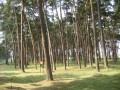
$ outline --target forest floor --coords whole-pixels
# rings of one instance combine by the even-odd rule
[[[64,70],[64,68],[60,63],[57,67],[57,70],[53,72],[54,81],[49,81],[48,83],[45,79],[45,71],[44,73],[40,73],[40,68],[36,69],[35,70],[34,65],[27,66],[29,67],[25,70],[25,73],[24,73],[19,69],[15,69],[13,64],[5,65],[0,65],[0,90],[120,90],[120,62],[119,60],[116,64],[111,61],[109,61],[109,68],[108,70],[104,69],[103,64],[101,61],[100,68],[101,68],[100,72],[97,72],[94,64],[92,67],[88,65],[87,67],[83,67],[82,65],[82,69],[79,69],[76,65],[71,63],[69,67],[67,67],[67,70]],[[38,66],[39,68],[39,65]]]

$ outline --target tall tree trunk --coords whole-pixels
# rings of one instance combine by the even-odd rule
[[[42,0],[37,0],[38,3],[39,13],[41,25],[41,34],[42,32],[44,43],[43,41],[44,49],[45,60],[46,68],[46,80],[49,81],[53,80],[52,72],[51,67],[50,61],[50,57],[49,54],[50,56],[49,51],[49,45],[48,47],[49,43],[48,38],[47,33],[48,35],[47,30],[47,24],[46,26],[47,22],[46,24],[45,19],[44,5],[44,1]]]
[[[26,17],[29,30],[30,36],[31,34],[32,47],[33,53],[33,57],[36,70],[37,69],[37,65],[36,54],[35,45],[35,41],[32,30],[31,29],[30,23],[28,19],[27,14]]]
[[[102,46],[103,58],[104,62],[104,66],[107,70],[108,66],[108,61],[106,55],[106,49],[105,44],[104,35],[101,22],[101,18],[100,7],[100,0],[97,0],[97,1],[98,15],[99,25],[99,29],[101,33],[101,38]]]
[[[88,19],[88,14],[87,16],[88,12],[87,9],[88,1],[89,0],[87,0],[85,5],[86,15],[85,13],[86,25],[86,30],[88,33],[88,60],[90,65],[92,66],[93,55],[92,54],[92,44],[91,39],[89,26]]]
[[[100,71],[98,58],[97,53],[97,40],[96,33],[95,24],[94,15],[93,4],[93,0],[90,0],[91,9],[92,21],[92,27],[94,34],[94,55],[95,53],[94,57],[95,55],[96,68],[97,71]]]
[[[23,34],[24,36],[23,31],[23,20],[24,8],[24,0],[22,0],[21,3],[22,7],[21,5],[21,68],[23,72],[25,72],[24,67],[24,54],[23,51],[24,53],[23,46]]]
[[[79,28],[80,28],[79,23],[80,20],[79,20],[78,7],[75,6],[78,3],[75,0],[73,0],[73,7],[74,7],[75,11],[73,11],[73,13],[75,15],[75,20],[76,22],[74,22],[74,26],[73,26],[73,29],[75,33],[75,36],[74,36],[75,48],[76,48],[76,61],[77,61],[78,66],[81,69],[81,62],[80,62],[80,38],[79,38]],[[81,32],[80,33],[81,34]],[[73,48],[73,49],[75,49]],[[76,12],[77,11],[77,12]]]
[[[49,52],[50,55],[50,59],[52,67],[53,72],[55,70],[54,66],[55,68],[54,64],[55,66],[53,58],[53,50],[51,41],[50,36],[50,30],[49,32],[48,28],[49,30],[47,22],[46,23],[46,24],[48,36],[49,49],[50,54]],[[46,18],[45,16],[45,20],[46,22],[47,20],[47,12],[45,14]],[[45,9],[47,10],[47,6]]]
[[[15,70],[17,67],[17,63],[18,65],[16,58],[16,45],[14,37],[13,39],[13,60],[15,64]]]
[[[61,41],[62,54],[62,58],[64,65],[65,71],[66,69],[66,62],[65,55],[65,51],[64,42],[65,44],[63,32],[64,27],[63,29],[63,23],[62,10],[62,6],[61,2],[62,4],[61,0],[60,1],[60,18],[61,20],[60,25],[60,29]]]
[[[7,36],[5,32],[5,49],[6,57],[5,55],[6,64],[8,65],[9,64],[8,59],[8,52],[7,48],[8,50],[7,43]]]
[[[26,69],[28,65],[28,44],[27,40],[28,40],[26,36],[26,40],[25,47],[26,47],[25,50],[25,56],[26,54],[25,58],[26,57],[25,61],[26,59],[25,63],[26,61]]]
[[[114,28],[115,24],[116,23],[112,22],[111,23],[113,27],[111,31],[112,33],[111,32],[112,36],[111,40],[112,38],[111,42],[111,46],[112,54],[112,58],[115,64],[117,61],[117,51],[116,47],[117,49],[116,42],[117,42],[115,38],[115,33]]]
[[[15,19],[16,29],[17,41],[17,59],[19,63],[19,67],[21,70],[21,66],[20,53],[20,37],[19,33],[20,33],[18,25],[18,19],[16,11],[16,7],[14,7],[14,11]]]
[[[64,67],[66,71],[66,60],[65,60],[65,53],[64,52],[65,50],[64,50],[64,39],[63,38],[62,6],[61,6],[61,0],[59,2],[60,3],[60,10],[59,11],[60,11],[60,19],[58,14],[57,5],[55,4],[56,14],[57,14],[57,18],[59,22],[59,30],[61,31],[59,32],[60,33],[60,40],[61,40],[61,51],[60,51],[61,52],[61,55],[60,55],[62,57],[62,63],[64,63]],[[61,20],[60,20],[61,19]]]

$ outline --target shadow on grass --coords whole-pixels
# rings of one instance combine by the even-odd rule
[[[76,79],[80,79],[80,76],[72,74],[73,73],[66,73],[62,74],[54,75],[54,79],[55,78],[59,80],[71,80]]]
[[[30,75],[32,76],[20,77],[14,77],[16,76],[12,77],[0,77],[0,85],[7,83],[12,83],[10,82],[15,83],[26,84],[31,83],[35,83],[40,81],[45,80],[45,76],[43,75],[35,75],[37,76]]]
[[[11,76],[20,74],[18,73],[9,73],[3,72],[5,73],[0,73],[0,75]]]
[[[120,90],[120,72],[119,74],[111,76],[105,75],[103,75],[99,74],[101,75],[96,75],[92,77],[83,79],[81,80],[75,80],[70,82],[66,82],[65,84],[65,82],[53,81],[51,86],[45,87],[41,87],[33,89],[31,90]]]
[[[119,61],[115,63],[116,62],[110,61],[109,60],[109,65],[110,63],[109,67],[115,69],[116,70],[120,70],[120,59]]]
[[[8,80],[10,79],[7,77],[2,76],[1,78],[0,76],[0,85],[5,84],[3,83],[10,82]]]
[[[26,89],[19,87],[4,87],[8,90],[26,90]]]
[[[13,77],[12,80],[13,78],[12,82],[15,83],[19,83],[23,84],[32,83],[38,82],[44,80],[45,80],[45,76],[43,75],[34,75],[36,76],[30,75],[32,76],[20,77]]]

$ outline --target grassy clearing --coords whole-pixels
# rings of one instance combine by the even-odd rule
[[[40,70],[38,69],[36,70],[33,65],[28,66],[28,68],[25,73],[22,73],[21,70],[17,69],[14,69],[14,65],[10,64],[11,65],[0,65],[0,90],[10,90],[12,84],[12,90],[120,90],[120,60],[119,62],[115,64],[111,61],[109,63],[109,68],[110,69],[106,70],[103,68],[103,64],[101,63],[100,67],[102,68],[101,71],[102,72],[96,72],[95,65],[91,66],[93,67],[88,66],[85,68],[80,69],[73,64],[66,69],[68,70],[64,70],[64,69],[65,68],[60,65],[58,65],[57,71],[53,71],[54,81],[50,82],[45,81],[45,73],[40,73]]]

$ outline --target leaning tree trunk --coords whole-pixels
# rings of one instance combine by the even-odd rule
[[[51,44],[52,40],[51,42],[50,31],[47,29],[49,29],[48,26],[47,22],[46,23],[48,36],[49,49],[50,54],[49,52],[50,56],[50,59],[53,72],[55,69],[54,70],[55,65],[54,67],[55,63],[54,65],[53,53],[52,42]],[[47,11],[45,14],[46,18],[45,16],[45,21],[47,21],[47,16],[46,17],[47,13]],[[47,10],[47,5],[45,9]]]
[[[30,22],[26,14],[27,25],[28,23],[29,32],[31,36],[32,45],[33,55],[35,67],[37,70],[37,63],[36,56],[35,43],[35,38],[31,29]]]
[[[49,45],[47,33],[47,25],[45,24],[47,24],[45,20],[45,16],[44,7],[44,1],[42,0],[37,0],[38,4],[39,12],[41,27],[41,34],[42,32],[44,43],[43,41],[44,49],[45,60],[46,68],[46,80],[49,81],[53,80],[52,72],[51,67],[50,61],[49,50]]]
[[[104,35],[102,27],[101,20],[100,7],[100,0],[97,0],[98,12],[98,17],[99,23],[99,27],[101,34],[101,38],[102,46],[103,56],[104,62],[104,66],[107,70],[108,66],[108,63],[106,55],[106,49],[105,44]]]

